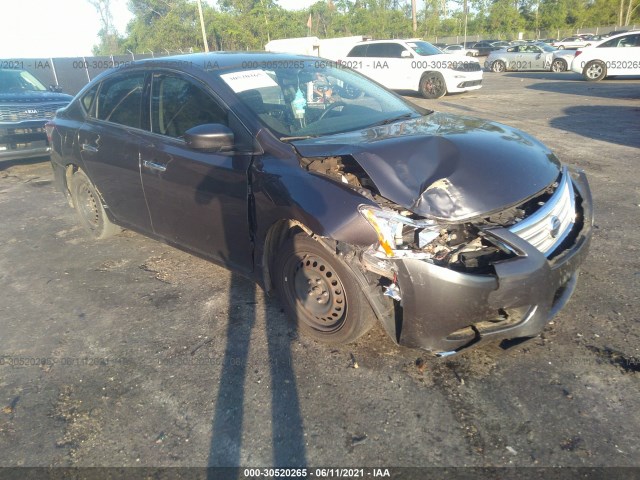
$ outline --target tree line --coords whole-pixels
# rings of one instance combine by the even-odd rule
[[[310,35],[324,38],[357,35],[365,35],[376,38],[438,37],[460,35],[464,33],[466,7],[467,34],[503,38],[515,38],[518,32],[562,31],[568,32],[593,26],[630,25],[640,20],[640,0],[417,0],[417,30],[413,30],[411,0],[320,0],[305,10],[291,11],[283,9],[276,0],[218,0],[217,9],[203,1],[202,6],[207,41],[210,50],[263,50],[266,43],[273,39],[302,37]],[[98,44],[93,49],[95,55],[108,55],[128,52],[164,52],[184,50],[204,51],[196,0],[128,0],[128,8],[134,14],[123,35],[115,31],[111,14],[111,0],[88,0],[99,13],[101,25]]]

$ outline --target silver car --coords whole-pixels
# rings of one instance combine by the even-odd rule
[[[443,53],[452,54],[459,54],[469,56],[479,56],[479,51],[475,49],[470,48],[466,48],[462,45],[458,44],[452,44],[454,45],[449,45],[441,49]]]
[[[556,72],[562,72],[567,70],[571,63],[571,59],[565,57],[573,57],[573,52],[563,52],[543,43],[518,45],[491,52],[484,64],[485,68],[494,72],[514,71],[549,70]]]

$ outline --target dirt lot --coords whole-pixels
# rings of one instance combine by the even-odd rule
[[[609,80],[592,85],[571,73],[485,74],[485,86],[478,92],[445,97],[440,101],[411,100],[429,108],[484,117],[525,129],[553,148],[562,160],[587,171],[593,190],[597,225],[591,251],[572,300],[538,340],[505,354],[491,345],[447,360],[432,359],[420,351],[398,348],[377,328],[353,346],[327,347],[298,336],[282,315],[280,305],[248,281],[210,263],[128,231],[107,241],[90,241],[79,227],[72,211],[54,188],[48,162],[19,162],[0,166],[0,466],[339,466],[344,467],[481,466],[640,466],[639,370],[640,366],[640,183],[638,166],[640,141],[640,80]]]

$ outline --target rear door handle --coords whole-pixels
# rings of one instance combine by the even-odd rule
[[[85,143],[81,145],[81,150],[84,152],[89,152],[96,153],[98,152],[98,148],[91,145]]]
[[[143,161],[143,166],[151,170],[162,172],[165,172],[167,168],[166,165],[154,162],[148,160],[144,160],[146,161]]]

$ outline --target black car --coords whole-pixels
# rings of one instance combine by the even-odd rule
[[[52,160],[56,184],[73,203],[84,228],[99,239],[126,227],[205,257],[254,279],[269,292],[275,291],[299,329],[319,340],[336,343],[355,341],[378,319],[395,342],[447,355],[487,340],[533,338],[570,298],[590,240],[592,220],[591,196],[584,173],[569,171],[544,145],[521,131],[491,121],[432,112],[417,107],[343,65],[317,58],[280,54],[246,54],[218,53],[145,60],[104,73],[86,86],[47,127],[53,147]]]
[[[479,56],[484,56],[489,55],[492,51],[499,50],[504,47],[503,42],[498,42],[480,41],[482,42],[475,43],[472,48],[479,51]]]
[[[57,109],[65,107],[73,97],[65,94],[49,90],[45,86],[26,70],[16,69],[0,69],[0,160],[13,160],[48,155],[50,150],[45,131],[44,124],[53,117]]]

